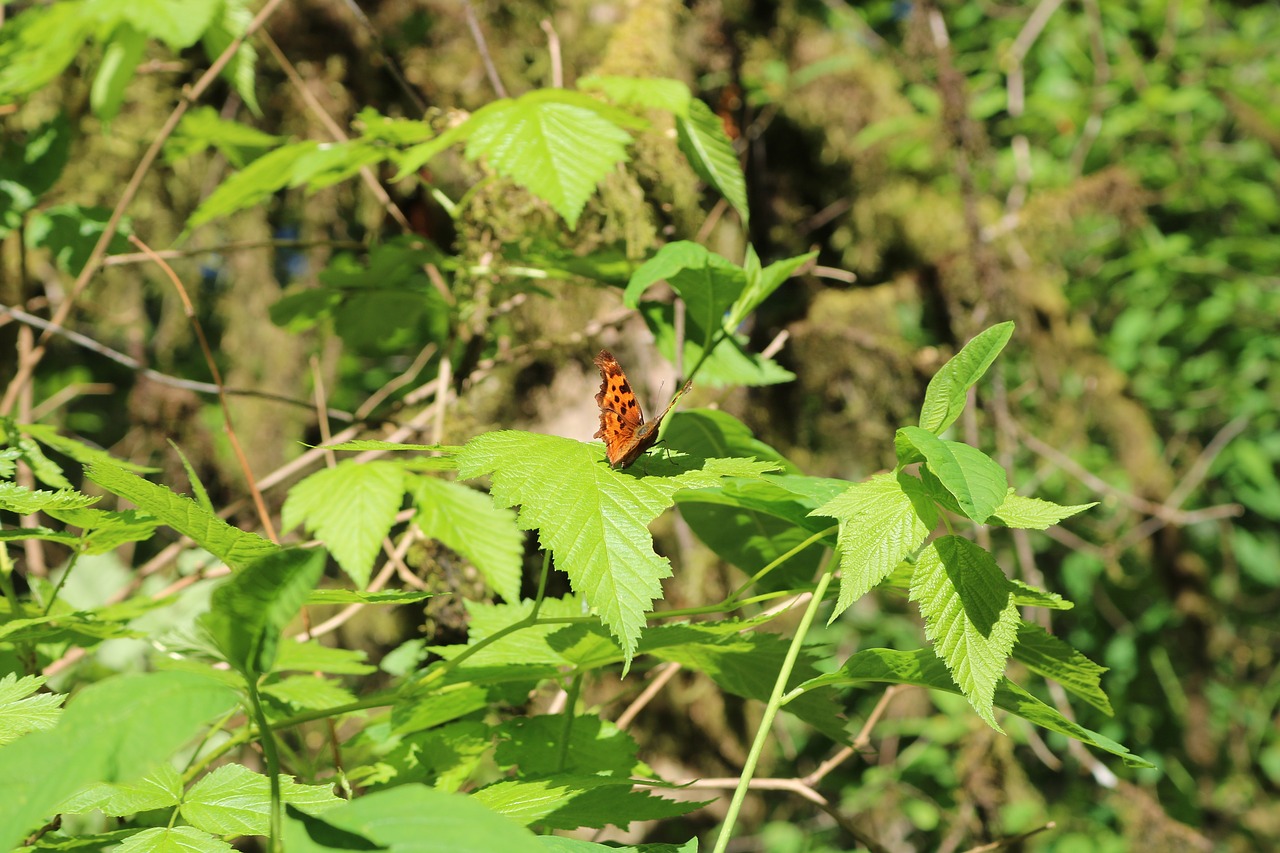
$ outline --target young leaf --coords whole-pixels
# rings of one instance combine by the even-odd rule
[[[938,436],[957,419],[963,409],[968,390],[980,379],[1009,341],[1014,330],[1014,322],[1008,321],[988,328],[971,340],[934,375],[927,388],[918,426]]]
[[[388,590],[373,592],[343,589],[319,589],[313,591],[307,598],[306,604],[311,605],[321,604],[342,605],[355,603],[368,604],[403,604],[414,603],[433,597],[439,593],[434,593],[412,590]]]
[[[869,649],[856,653],[837,671],[810,680],[800,686],[806,689],[824,686],[854,685],[868,682],[909,684],[956,694],[960,693],[944,666],[930,650],[900,651],[885,649]],[[1151,764],[1110,739],[1075,724],[1006,678],[1001,678],[994,692],[994,705],[1043,728],[1062,734],[1120,757],[1128,767],[1151,768]]]
[[[90,106],[97,118],[108,123],[116,117],[123,102],[126,87],[134,75],[147,43],[147,35],[127,24],[122,24],[115,29],[105,48],[101,62],[90,89]]]
[[[264,556],[279,551],[278,546],[263,538],[231,526],[190,499],[132,474],[104,459],[100,459],[87,466],[85,472],[86,477],[109,491],[132,502],[164,523],[190,538],[232,568],[241,568]]]
[[[119,784],[100,784],[81,792],[59,806],[59,812],[81,815],[98,809],[108,816],[122,817],[156,809],[173,807],[180,802],[183,788],[182,777],[168,764],[161,764],[156,769],[140,780]]]
[[[727,328],[735,328],[799,269],[818,255],[817,251],[776,262],[762,269],[759,265],[759,259],[753,246],[748,245],[746,261],[743,266],[747,274],[747,287],[731,308],[726,324]]]
[[[347,649],[325,646],[314,640],[303,643],[287,638],[280,644],[273,672],[296,671],[323,672],[333,674],[364,675],[374,672],[376,668],[364,662],[367,654],[363,651],[356,649]]]
[[[581,78],[577,81],[578,88],[584,90],[595,90],[603,92],[608,99],[619,105],[662,110],[677,115],[686,115],[692,97],[688,86],[680,80],[663,78],[594,75]]]
[[[26,676],[20,679],[12,672],[0,679],[0,747],[31,732],[47,730],[53,728],[62,712],[61,706],[66,696],[54,693],[35,693],[47,679],[36,676]]]
[[[597,611],[631,658],[651,602],[661,594],[660,581],[671,574],[669,561],[655,553],[647,525],[672,503],[674,493],[682,489],[714,487],[728,476],[755,477],[773,468],[772,464],[723,459],[705,460],[702,467],[667,476],[637,476],[642,465],[670,470],[672,466],[642,461],[622,472],[601,464],[601,447],[551,436],[500,430],[473,438],[457,456],[459,475],[466,479],[492,474],[491,494],[498,506],[519,506],[519,526],[538,530],[541,544],[553,552],[556,566],[568,573],[573,586]]]
[[[1034,587],[1019,580],[1012,580],[1014,601],[1020,607],[1028,606],[1039,607],[1055,610],[1069,610],[1074,608],[1074,603],[1065,599],[1059,594],[1050,592]]]
[[[265,684],[261,689],[262,693],[297,710],[314,710],[334,708],[346,705],[355,701],[355,696],[336,681],[309,674],[288,677],[278,681]]]
[[[700,99],[690,99],[687,115],[677,116],[678,145],[700,177],[716,189],[737,211],[745,228],[749,221],[745,178],[732,142],[726,134],[721,119]]]
[[[747,283],[745,270],[719,255],[711,252],[700,244],[688,240],[667,244],[633,273],[624,293],[624,300],[629,307],[636,307],[644,292],[659,281],[666,280],[685,302],[686,314],[691,325],[702,331],[698,341],[704,348],[711,345],[713,336],[724,328],[726,313],[742,293]]]
[[[230,665],[251,680],[272,670],[280,640],[280,634],[297,613],[323,573],[326,554],[319,550],[287,549],[267,555],[236,573],[213,592],[210,610],[201,620]]]
[[[1064,506],[1048,501],[1016,495],[1014,489],[1010,488],[1003,501],[994,511],[994,517],[1010,528],[1032,529],[1043,530],[1071,516],[1097,505],[1097,501],[1082,505]]]
[[[1008,488],[1007,474],[1000,465],[977,449],[962,443],[939,439],[932,433],[917,427],[905,427],[898,430],[896,441],[898,445],[900,462],[906,464],[914,457],[910,453],[904,458],[903,445],[918,452],[925,460],[929,469],[949,493],[954,497],[963,513],[976,522],[984,523],[1004,501]]]
[[[902,560],[922,545],[929,532],[937,523],[937,513],[919,481],[904,474],[878,474],[865,482],[852,485],[847,491],[810,514],[839,519],[840,523],[838,551],[840,555],[841,583],[839,597],[828,624],[890,574]]]
[[[675,414],[665,432],[666,441],[691,455],[706,458],[738,457],[774,462],[784,474],[800,475],[800,469],[774,448],[756,438],[748,426],[729,413],[718,409],[691,409],[679,411]]]
[[[288,530],[302,523],[307,531],[321,539],[345,572],[362,588],[368,585],[374,562],[403,502],[405,479],[403,469],[394,462],[361,462],[346,460],[333,467],[320,470],[295,485],[290,491],[282,509],[282,526]]]
[[[206,56],[211,63],[219,57],[235,38],[245,34],[254,16],[247,0],[226,0],[221,4],[222,14],[214,19],[202,35],[202,45]],[[256,78],[255,71],[257,54],[253,38],[244,38],[231,60],[222,70],[221,76],[229,82],[254,115],[261,116],[262,112],[256,97],[255,84]]]
[[[1100,677],[1109,668],[1098,665],[1065,642],[1034,623],[1023,621],[1018,625],[1017,642],[1013,651],[1013,656],[1039,675],[1055,680],[1066,689],[1108,716],[1115,716],[1109,700],[1101,688]]]
[[[530,93],[518,99],[496,100],[475,113],[469,121],[470,131],[466,152],[468,159],[485,158],[497,173],[509,178],[551,205],[573,229],[595,187],[616,165],[625,161],[632,136],[604,115],[604,104],[579,94],[554,90]]]
[[[426,537],[437,540],[473,563],[490,587],[509,602],[517,602],[519,598],[524,541],[524,534],[517,528],[515,513],[507,509],[496,508],[489,496],[460,484],[431,477],[415,477],[410,479],[409,490],[418,509],[414,522]]]
[[[115,849],[115,853],[232,853],[236,849],[221,838],[189,826],[168,827],[144,829],[131,835],[120,843]]]
[[[192,738],[204,723],[235,706],[236,692],[204,676],[175,672],[146,674],[114,676],[84,688],[69,702],[58,725],[51,730],[29,734],[0,749],[0,788],[6,808],[0,809],[0,849],[12,849],[31,830],[44,823],[57,805],[74,793],[98,782],[123,782],[138,777]]]
[[[48,512],[53,510],[89,507],[99,501],[99,497],[85,495],[70,489],[64,489],[54,492],[43,490],[32,490],[10,481],[0,481],[0,509],[22,515],[27,515],[42,511]]]
[[[1002,731],[996,723],[992,711],[993,694],[1014,644],[1020,618],[1012,594],[1012,586],[988,552],[966,539],[954,535],[936,539],[917,560],[909,598],[918,603],[925,621],[926,633],[938,657],[944,661],[954,680],[981,718],[998,731]]]
[[[186,227],[188,232],[208,222],[257,205],[267,200],[279,191],[291,185],[295,165],[318,147],[318,142],[309,140],[287,144],[259,158],[242,170],[229,177],[212,192],[189,218]]]

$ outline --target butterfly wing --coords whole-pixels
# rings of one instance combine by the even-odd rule
[[[602,384],[594,399],[600,409],[600,427],[593,437],[604,439],[607,457],[612,467],[618,468],[630,465],[652,442],[644,447],[639,446],[638,433],[645,424],[640,405],[621,367],[614,356],[607,350],[603,350],[593,359],[601,374]]]

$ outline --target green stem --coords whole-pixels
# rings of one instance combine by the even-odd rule
[[[833,571],[825,568],[817,584],[810,602],[799,624],[771,693],[755,739],[753,743],[712,853],[724,853],[727,847],[774,720],[781,706],[785,688],[801,651],[807,633],[821,604],[827,588],[833,576]]]
[[[579,673],[573,677],[567,695],[565,707],[566,714],[557,759],[557,772],[563,772],[567,763],[573,722],[583,676]]]
[[[271,796],[270,831],[268,842],[269,853],[283,853],[283,805],[281,791],[279,757],[273,731],[268,721],[259,695],[255,677],[246,677],[249,699],[257,726],[266,762],[270,783]]]
[[[738,599],[747,589],[756,584],[776,568],[811,545],[839,530],[838,525],[833,525],[825,530],[815,533],[799,544],[772,561],[760,570],[731,594],[724,602],[727,605],[735,603]]]
[[[7,551],[6,543],[0,543],[0,590],[9,603],[11,611],[16,618],[26,618],[26,612],[25,607],[18,595],[12,581],[12,575],[14,568]]]
[[[75,566],[80,555],[79,550],[73,552],[48,601],[45,605],[41,616],[47,616],[62,590]]]
[[[535,598],[533,608],[530,615],[530,619],[536,619],[540,611],[544,598],[550,567],[550,559],[551,553],[549,549],[544,549],[544,555],[542,568],[537,592]]]

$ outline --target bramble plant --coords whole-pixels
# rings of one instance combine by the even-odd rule
[[[932,376],[916,423],[895,433],[896,468],[860,482],[808,475],[729,414],[710,408],[677,409],[663,427],[663,444],[629,468],[612,470],[600,444],[512,429],[480,432],[459,446],[341,437],[306,458],[330,463],[289,487],[275,520],[248,471],[245,478],[261,509],[254,531],[228,523],[184,458],[193,497],[142,476],[152,473],[43,424],[0,418],[0,585],[5,603],[0,638],[8,673],[0,684],[0,844],[16,846],[218,851],[257,837],[271,850],[599,851],[617,849],[550,833],[675,818],[705,806],[655,771],[618,718],[583,699],[593,685],[632,685],[661,666],[703,673],[725,694],[764,704],[713,849],[726,851],[780,713],[846,750],[860,745],[842,709],[859,692],[897,684],[960,697],[996,733],[1014,717],[1140,768],[1152,765],[1112,739],[1083,727],[1005,675],[1010,660],[1108,715],[1100,667],[1018,608],[1071,609],[1064,597],[1008,577],[974,531],[1048,528],[1086,509],[1018,495],[1004,468],[979,448],[947,436],[1015,330],[1003,321],[976,335]],[[748,224],[746,180],[720,118],[678,80],[599,76],[494,102],[452,120],[416,121],[361,110],[350,139],[287,141],[192,104],[220,73],[255,112],[252,24],[244,2],[192,3],[208,13],[164,21],[133,5],[86,2],[30,7],[0,34],[0,100],[37,94],[92,41],[104,53],[89,102],[100,119],[114,119],[146,47],[205,48],[212,68],[184,98],[152,149],[171,168],[214,150],[236,167],[186,218],[184,235],[259,207],[286,190],[313,193],[384,169],[425,185],[428,165],[457,154],[479,176],[459,199],[428,189],[459,224],[494,187],[521,188],[541,217],[497,259],[456,256],[413,234],[377,241],[331,260],[314,287],[293,289],[272,305],[272,320],[293,333],[329,328],[351,353],[370,361],[412,345],[430,352],[438,407],[450,402],[449,365],[497,348],[497,332],[474,335],[478,276],[493,275],[511,292],[537,299],[546,278],[621,285],[624,304],[644,318],[659,352],[699,387],[763,387],[795,376],[751,344],[742,327],[816,252],[764,264],[750,245],[740,265],[690,239],[669,242],[639,265],[549,239],[585,226],[598,187],[627,163],[638,134],[669,126],[691,170]],[[412,544],[433,540],[475,568],[489,598],[466,602],[465,642],[413,638],[381,659],[320,642],[330,629],[311,621],[314,608],[412,607],[437,595],[431,588],[392,588]],[[70,129],[60,116],[33,130],[16,159],[29,167],[6,187],[3,225],[53,256],[62,272],[87,281],[120,246],[128,190],[111,216],[79,206],[40,207],[40,200],[70,159]],[[649,525],[672,507],[709,551],[744,573],[740,586],[721,600],[660,611],[662,580],[683,569],[658,553]],[[817,635],[866,595],[909,598],[924,623],[920,642],[835,656]],[[134,547],[156,556],[116,592],[91,601],[69,594],[97,557]],[[16,571],[11,549],[34,546],[67,556],[50,575]],[[148,650],[118,672],[96,658],[112,640],[145,640]],[[541,566],[533,598],[521,598],[529,531]],[[5,397],[11,406],[41,357],[28,354]],[[525,714],[532,693],[560,695],[555,712]],[[181,558],[183,575],[168,586],[148,579]],[[551,572],[567,575],[571,593],[552,596]],[[641,850],[697,850],[697,839]],[[119,509],[103,509],[101,491],[120,498]],[[220,392],[215,354],[205,351]]]

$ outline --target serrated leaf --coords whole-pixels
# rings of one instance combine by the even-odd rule
[[[410,782],[426,782],[443,791],[455,792],[467,782],[473,772],[493,749],[493,732],[490,726],[478,721],[462,721],[403,736],[398,745],[383,757],[383,762],[392,770],[395,785]]]
[[[98,785],[78,794],[59,806],[59,812],[81,815],[98,809],[108,816],[122,817],[137,814],[141,812],[175,806],[180,802],[183,786],[181,776],[170,765],[162,764],[144,778],[132,783]]]
[[[530,665],[545,665],[553,669],[573,666],[604,665],[621,659],[621,651],[609,636],[593,651],[583,649],[580,644],[565,641],[574,634],[567,629],[581,627],[550,624],[534,624],[491,641],[485,639],[528,618],[535,604],[530,599],[513,604],[464,601],[468,619],[468,641],[467,645],[433,646],[429,650],[448,660],[483,641],[485,645],[471,653],[467,662],[471,667],[500,667],[506,665],[519,665],[526,674]],[[560,619],[584,616],[585,608],[581,600],[573,595],[562,598],[545,598],[539,611],[541,618]]]
[[[233,120],[222,118],[212,106],[201,106],[187,110],[173,135],[165,142],[164,153],[167,162],[174,164],[213,146],[234,167],[241,169],[267,151],[282,144],[284,139]]]
[[[413,521],[427,538],[436,539],[474,564],[491,588],[509,602],[518,602],[524,551],[524,537],[516,524],[516,513],[495,507],[489,496],[461,484],[430,477],[414,477],[409,482],[409,491],[418,510]]]
[[[313,675],[299,675],[288,677],[280,681],[262,685],[261,692],[285,704],[301,710],[316,710],[334,708],[355,702],[355,696],[336,681]]]
[[[632,790],[632,782],[599,777],[559,774],[539,779],[500,781],[475,792],[471,797],[497,813],[525,826],[536,823],[553,829],[600,828],[610,824],[625,826],[634,820],[656,820],[678,816],[699,808],[705,803],[673,801]]]
[[[631,135],[596,110],[578,103],[567,103],[565,98],[532,92],[522,98],[494,101],[471,116],[466,156],[473,160],[483,157],[497,173],[509,178],[546,202],[562,216],[571,229],[575,227],[583,208],[601,180],[619,164],[627,160],[627,147],[631,142]]]
[[[266,835],[268,830],[271,798],[269,778],[240,765],[231,764],[220,766],[198,781],[187,793],[180,808],[182,816],[195,827],[219,835]],[[295,782],[292,777],[281,776],[281,798],[307,812],[323,813],[346,802],[334,795],[330,785],[305,785]]]
[[[898,430],[895,442],[899,446],[899,461],[906,465],[913,455],[903,455],[904,442],[924,457],[929,470],[955,499],[960,509],[966,516],[979,523],[985,522],[1004,501],[1008,488],[1007,474],[1001,466],[981,451],[966,444],[939,439],[932,433],[917,427],[905,427]]]
[[[418,602],[442,594],[412,590],[388,590],[375,592],[341,589],[320,589],[314,591],[309,595],[306,603],[310,605],[321,604],[333,605],[358,603],[365,604],[405,604]]]
[[[521,776],[537,776],[547,768],[558,768],[562,773],[613,777],[625,780],[643,771],[644,767],[637,757],[638,747],[633,737],[598,717],[589,715],[573,717],[567,730],[569,738],[565,747],[566,714],[547,714],[508,720],[497,728],[498,744],[493,760],[502,768],[516,767]]]
[[[90,555],[106,553],[125,543],[149,539],[160,522],[149,514],[133,510],[115,512],[84,508],[46,509],[49,516],[86,531],[77,548],[81,553]]]
[[[116,849],[116,853],[229,853],[235,849],[225,841],[215,836],[190,826],[169,827],[145,829],[128,837]]]
[[[42,88],[64,71],[74,59],[96,26],[96,22],[84,15],[82,6],[72,3],[61,3],[42,7],[30,7],[6,22],[4,37],[0,42],[0,100],[11,102]]]
[[[321,550],[287,549],[270,554],[246,567],[216,588],[211,599],[211,608],[200,620],[232,667],[252,680],[271,670],[279,647],[281,632],[295,616],[323,573],[326,556]]]
[[[419,784],[409,784],[363,796],[325,813],[324,822],[368,839],[379,845],[408,853],[546,853],[533,834],[482,805],[475,797],[438,791]],[[291,821],[285,848],[292,853],[319,853],[323,850]]]
[[[1013,656],[1037,674],[1056,681],[1069,691],[1108,716],[1115,716],[1107,695],[1101,689],[1100,676],[1109,669],[1095,663],[1070,645],[1039,626],[1024,620],[1019,624]]]
[[[1055,610],[1070,610],[1074,608],[1074,603],[1065,599],[1060,595],[1040,589],[1018,580],[1012,580],[1014,601],[1019,606],[1032,606]]]
[[[55,729],[32,733],[0,749],[0,794],[6,806],[0,810],[0,849],[12,849],[31,830],[43,824],[60,801],[98,782],[123,782],[139,777],[196,735],[198,729],[215,716],[225,713],[238,702],[235,692],[207,678],[178,672],[115,676],[85,687],[72,698]]]
[[[462,686],[442,692],[423,692],[407,691],[403,693],[393,709],[391,721],[394,734],[406,734],[430,729],[488,707],[491,703],[488,689],[472,684]]]
[[[1020,618],[1012,594],[1013,587],[988,552],[966,539],[956,536],[946,536],[935,540],[917,560],[909,598],[918,603],[925,621],[926,634],[939,658],[944,661],[954,680],[980,717],[999,732],[992,710],[994,690],[1002,675],[1015,641]]]
[[[1014,528],[1043,530],[1071,516],[1097,505],[1097,501],[1082,505],[1065,506],[1043,500],[1016,495],[1014,488],[1009,488],[1004,500],[994,511],[994,516],[1008,527]]]
[[[164,523],[190,538],[232,568],[241,568],[264,556],[279,551],[278,546],[254,534],[235,528],[186,497],[175,493],[162,486],[151,483],[105,460],[98,460],[86,467],[86,477],[111,492],[132,502]]]
[[[687,409],[674,414],[665,433],[667,440],[687,453],[705,458],[732,457],[749,458],[774,462],[784,474],[801,474],[800,469],[773,447],[757,439],[748,426],[728,412],[716,409]]]
[[[647,525],[673,503],[673,495],[681,489],[714,487],[729,476],[754,477],[774,468],[771,464],[727,459],[699,460],[684,457],[660,464],[655,458],[619,472],[601,463],[603,447],[551,436],[501,430],[473,438],[458,455],[459,476],[469,479],[491,473],[493,501],[501,506],[520,506],[518,519],[521,528],[538,530],[542,546],[552,551],[556,567],[568,572],[573,587],[598,613],[631,658],[652,602],[661,595],[660,581],[671,573],[669,560],[656,554]],[[646,464],[669,476],[637,476]]]
[[[20,678],[12,672],[0,679],[0,746],[7,744],[28,733],[52,729],[62,713],[61,707],[66,696],[54,693],[35,693],[47,680],[38,676],[27,676]]]
[[[839,519],[838,551],[840,556],[841,582],[839,597],[828,624],[890,574],[902,560],[922,545],[929,532],[937,523],[937,513],[919,481],[904,474],[884,473],[850,487],[847,491],[810,514]]]
[[[577,80],[578,89],[602,91],[611,101],[620,105],[663,110],[676,115],[683,115],[687,113],[692,96],[687,85],[681,81],[668,78],[634,77],[602,75],[591,75]]]
[[[245,35],[254,15],[246,0],[225,0],[222,4],[222,14],[214,19],[202,35],[202,47],[211,63],[220,56],[235,38]],[[257,100],[255,88],[257,52],[252,38],[244,38],[231,59],[219,74],[230,83],[254,115],[261,116],[262,112]]]
[[[937,372],[928,385],[918,426],[938,436],[959,417],[963,409],[968,390],[979,380],[1007,344],[1014,331],[1014,322],[1008,321],[988,328],[971,340]]]
[[[726,134],[721,119],[701,99],[693,98],[689,103],[687,114],[677,117],[678,145],[697,174],[715,188],[737,211],[745,227],[749,221],[745,179],[732,142]]]
[[[287,530],[301,524],[323,542],[346,573],[362,588],[368,585],[374,562],[403,502],[405,483],[403,468],[392,462],[361,462],[346,460],[331,468],[323,469],[301,481],[290,490],[282,511],[282,526]]]
[[[129,3],[117,3],[112,0],[90,0],[86,10],[93,14],[106,14],[119,21],[126,21],[149,36],[158,39],[174,50],[179,50],[192,46],[209,25],[215,12],[221,5],[220,0],[133,0]]]
[[[869,649],[857,653],[835,672],[820,676],[800,686],[806,688],[858,684],[870,682],[908,684],[956,694],[960,693],[944,665],[931,650],[899,651],[887,649]],[[1006,678],[1001,678],[994,693],[994,705],[1045,729],[1057,732],[1120,757],[1128,767],[1151,768],[1151,764],[1111,739],[1077,725]]]
[[[42,444],[86,466],[96,462],[102,461],[126,471],[140,474],[157,472],[159,469],[117,459],[105,451],[61,435],[51,426],[39,424],[22,424],[20,430]]]
[[[365,663],[366,652],[356,649],[347,649],[325,646],[314,640],[302,643],[286,637],[280,645],[273,671],[314,671],[336,674],[363,675],[375,672],[377,668]]]
[[[46,490],[32,490],[10,481],[0,482],[0,509],[20,515],[27,515],[42,511],[88,507],[98,502],[100,497],[85,495],[70,489],[64,489],[54,492]]]

